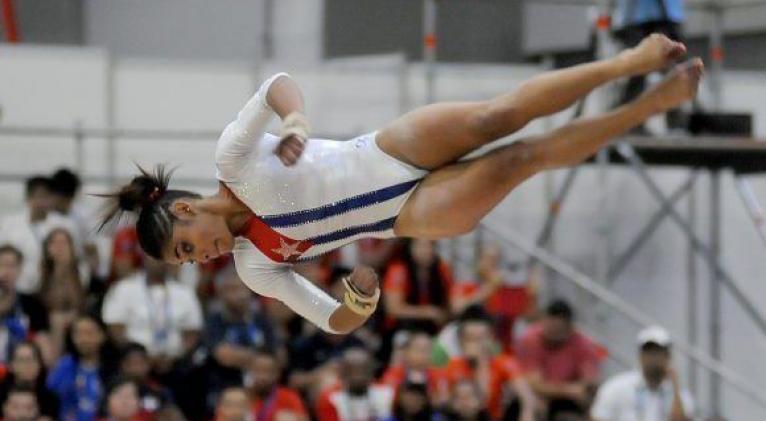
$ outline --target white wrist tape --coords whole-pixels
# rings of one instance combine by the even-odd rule
[[[375,312],[380,296],[380,288],[377,288],[372,296],[363,293],[351,282],[350,277],[344,277],[342,280],[346,291],[344,295],[344,303],[349,309],[355,313],[366,317],[371,315]]]
[[[305,142],[308,138],[310,130],[310,126],[306,117],[306,116],[299,112],[292,112],[283,119],[282,124],[282,129],[280,135],[281,139],[284,139],[290,136],[294,136]]]

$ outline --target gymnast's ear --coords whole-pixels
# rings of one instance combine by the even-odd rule
[[[211,213],[217,215],[225,215],[231,212],[231,199],[226,198],[224,197],[214,196],[200,199],[192,200],[192,210],[198,213],[202,212]]]
[[[172,214],[177,218],[181,220],[187,220],[193,218],[199,211],[196,206],[196,202],[200,200],[189,197],[184,197],[177,199],[170,204],[169,209]]]

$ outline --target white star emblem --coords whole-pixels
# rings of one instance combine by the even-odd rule
[[[292,244],[290,244],[280,237],[280,247],[278,248],[272,249],[272,251],[282,256],[283,260],[288,260],[292,257],[298,255],[298,256],[302,254],[298,249],[303,241],[297,241]]]

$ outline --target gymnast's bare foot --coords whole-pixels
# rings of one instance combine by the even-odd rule
[[[686,46],[682,43],[673,41],[664,35],[655,33],[643,39],[640,44],[633,48],[627,49],[620,53],[618,57],[625,69],[625,74],[629,76],[648,74],[652,72],[661,70],[668,67],[686,54]]]
[[[648,100],[658,107],[658,112],[663,112],[675,108],[692,99],[696,96],[700,80],[704,73],[704,64],[700,58],[695,58],[676,66],[673,70],[664,80],[647,91],[643,95],[644,99]]]

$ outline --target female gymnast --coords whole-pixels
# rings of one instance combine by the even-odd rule
[[[671,109],[694,97],[704,68],[700,58],[678,65],[666,79],[632,102],[599,116],[578,119],[549,133],[523,139],[468,161],[459,158],[482,146],[517,131],[533,119],[562,111],[597,87],[614,79],[649,73],[670,66],[687,52],[684,45],[654,34],[635,47],[612,58],[539,75],[522,84],[517,91],[482,102],[437,103],[411,111],[380,130],[343,142],[310,138],[301,91],[288,75],[281,73],[268,78],[220,136],[214,157],[220,189],[216,196],[204,198],[192,192],[169,189],[170,175],[160,165],[153,174],[144,171],[115,194],[102,226],[123,211],[136,211],[139,243],[148,255],[172,264],[206,261],[232,251],[240,278],[256,293],[279,299],[296,312],[326,331],[344,334],[358,327],[374,312],[380,293],[376,276],[370,268],[359,268],[345,281],[346,293],[341,304],[290,269],[292,265],[362,238],[412,237],[438,239],[467,233],[517,185],[540,171],[579,164],[613,139],[645,121],[650,116]],[[282,132],[278,137],[264,132],[274,113],[282,119]]]

